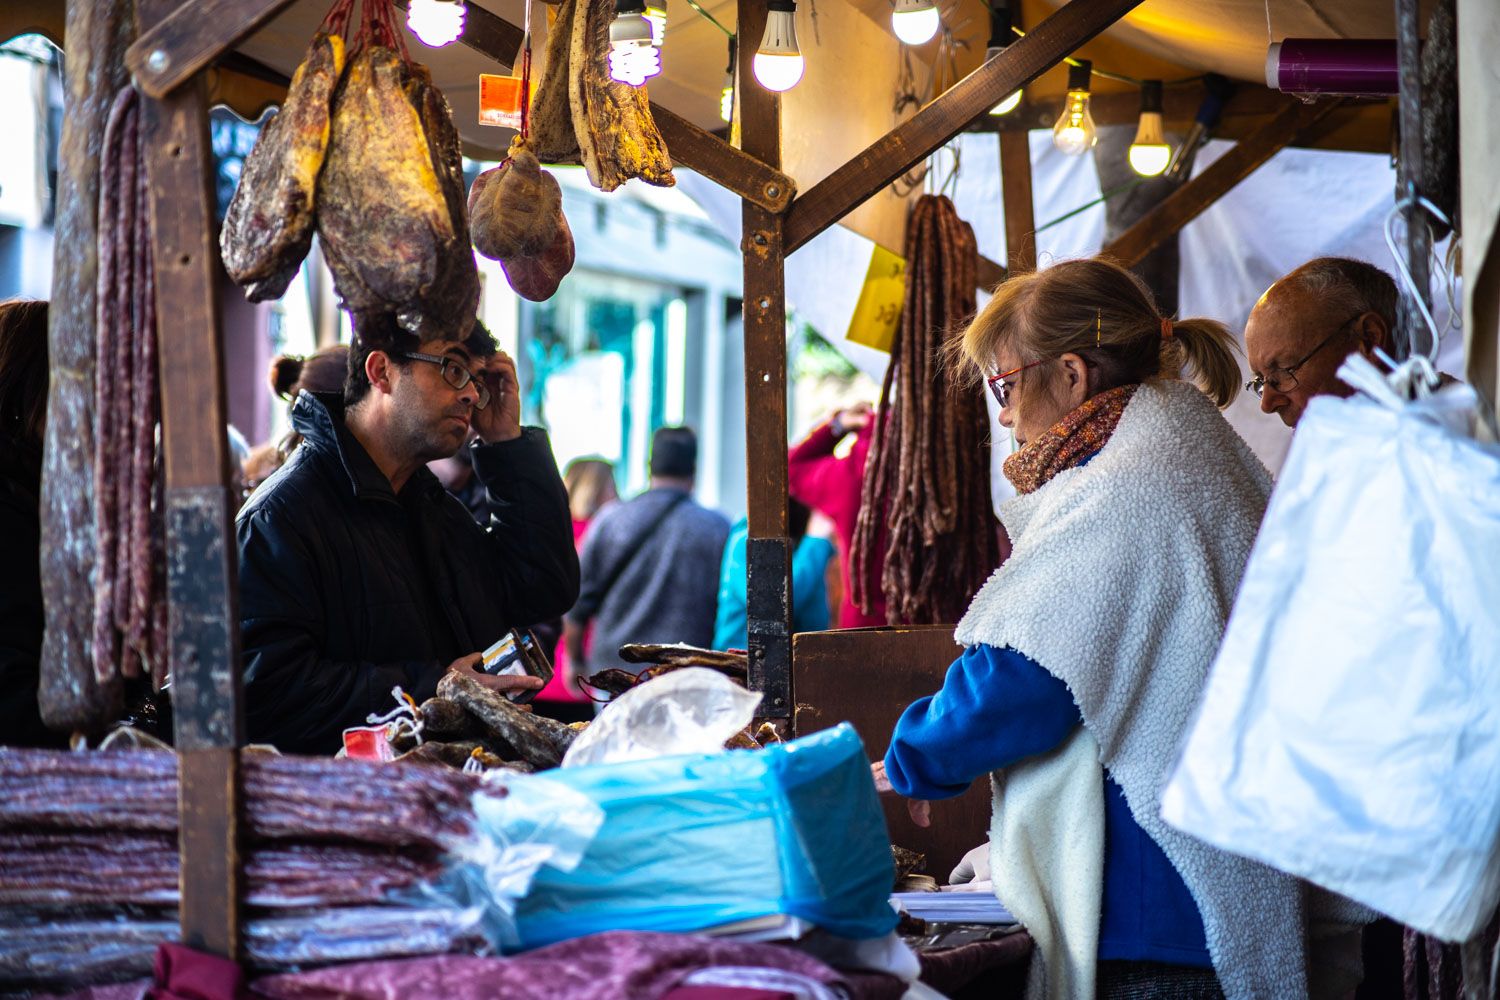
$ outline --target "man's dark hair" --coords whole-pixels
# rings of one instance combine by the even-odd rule
[[[383,351],[390,355],[392,363],[404,368],[412,362],[400,354],[418,350],[422,338],[400,326],[392,312],[375,312],[353,315],[354,335],[348,351],[348,367],[343,389],[345,407],[353,407],[366,396],[371,386],[365,371],[366,360],[373,351]],[[464,347],[474,358],[490,358],[498,349],[497,342],[482,322],[476,318],[467,336],[462,341]]]
[[[0,440],[8,449],[20,449],[29,463],[39,467],[48,393],[48,302],[35,300],[14,300],[0,304]]]
[[[661,427],[654,432],[649,463],[649,471],[652,476],[679,478],[695,477],[698,446],[695,432],[687,426]]]

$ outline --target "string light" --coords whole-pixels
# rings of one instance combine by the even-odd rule
[[[986,61],[992,59],[1011,43],[1015,36],[1012,31],[1012,16],[1008,5],[998,2],[991,6],[991,35],[987,44]],[[1019,89],[1004,98],[989,111],[990,116],[1002,116],[1017,108],[1023,94]]]
[[[799,82],[805,70],[805,60],[798,48],[795,29],[796,0],[767,0],[768,13],[765,32],[760,46],[753,59],[752,68],[757,81],[769,91],[786,92]]]
[[[610,75],[613,80],[633,86],[641,86],[647,79],[661,73],[660,52],[653,44],[653,28],[646,16],[643,0],[619,0],[616,16],[610,26],[610,49],[609,59]]]
[[[1141,112],[1136,136],[1128,152],[1128,160],[1135,172],[1143,176],[1156,176],[1165,171],[1171,159],[1172,150],[1165,140],[1162,121],[1162,83],[1158,80],[1149,80],[1144,82],[1141,93]]]
[[[464,29],[466,10],[461,0],[410,0],[408,11],[407,26],[418,39],[430,47],[443,47],[459,39]]]
[[[936,34],[940,26],[940,15],[934,0],[896,0],[891,19],[893,31],[902,42],[908,45],[921,45],[931,40]]]
[[[728,61],[725,80],[721,94],[720,115],[722,120],[727,123],[732,122],[736,81],[735,77],[737,48],[737,40],[733,35],[728,40]]]
[[[1053,144],[1066,155],[1081,155],[1093,147],[1097,141],[1097,131],[1089,107],[1092,64],[1087,60],[1077,60],[1076,64],[1070,66],[1067,93],[1065,105],[1053,128]]]

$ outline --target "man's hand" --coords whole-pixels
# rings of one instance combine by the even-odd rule
[[[860,430],[868,426],[873,417],[873,408],[869,402],[860,402],[850,407],[836,411],[830,421],[835,434],[840,437],[850,432]]]
[[[462,673],[476,680],[482,685],[492,691],[504,695],[519,691],[532,691],[541,689],[545,683],[541,678],[528,675],[507,675],[497,676],[488,674],[476,668],[484,661],[482,653],[477,652],[457,659],[448,666],[447,672]]]
[[[513,440],[521,435],[520,414],[520,395],[515,363],[504,351],[498,351],[484,363],[484,367],[477,373],[490,393],[490,401],[484,409],[474,411],[472,425],[482,442],[489,443]]]
[[[930,802],[925,800],[907,799],[906,804],[909,815],[915,825],[926,828],[931,825]],[[872,762],[871,771],[877,793],[885,795],[898,795],[893,788],[886,773],[883,760]]]

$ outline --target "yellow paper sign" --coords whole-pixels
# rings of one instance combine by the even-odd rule
[[[887,353],[891,350],[900,321],[904,300],[906,263],[904,259],[876,244],[873,250],[871,260],[862,289],[852,316],[846,339]]]
[[[479,107],[478,124],[520,129],[521,121],[521,103],[522,83],[521,78],[491,74],[480,74]]]

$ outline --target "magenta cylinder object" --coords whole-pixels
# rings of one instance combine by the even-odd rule
[[[1294,94],[1365,95],[1393,95],[1398,93],[1398,73],[1396,41],[1380,39],[1307,39],[1289,38],[1272,45],[1267,61],[1267,83],[1271,88]]]

